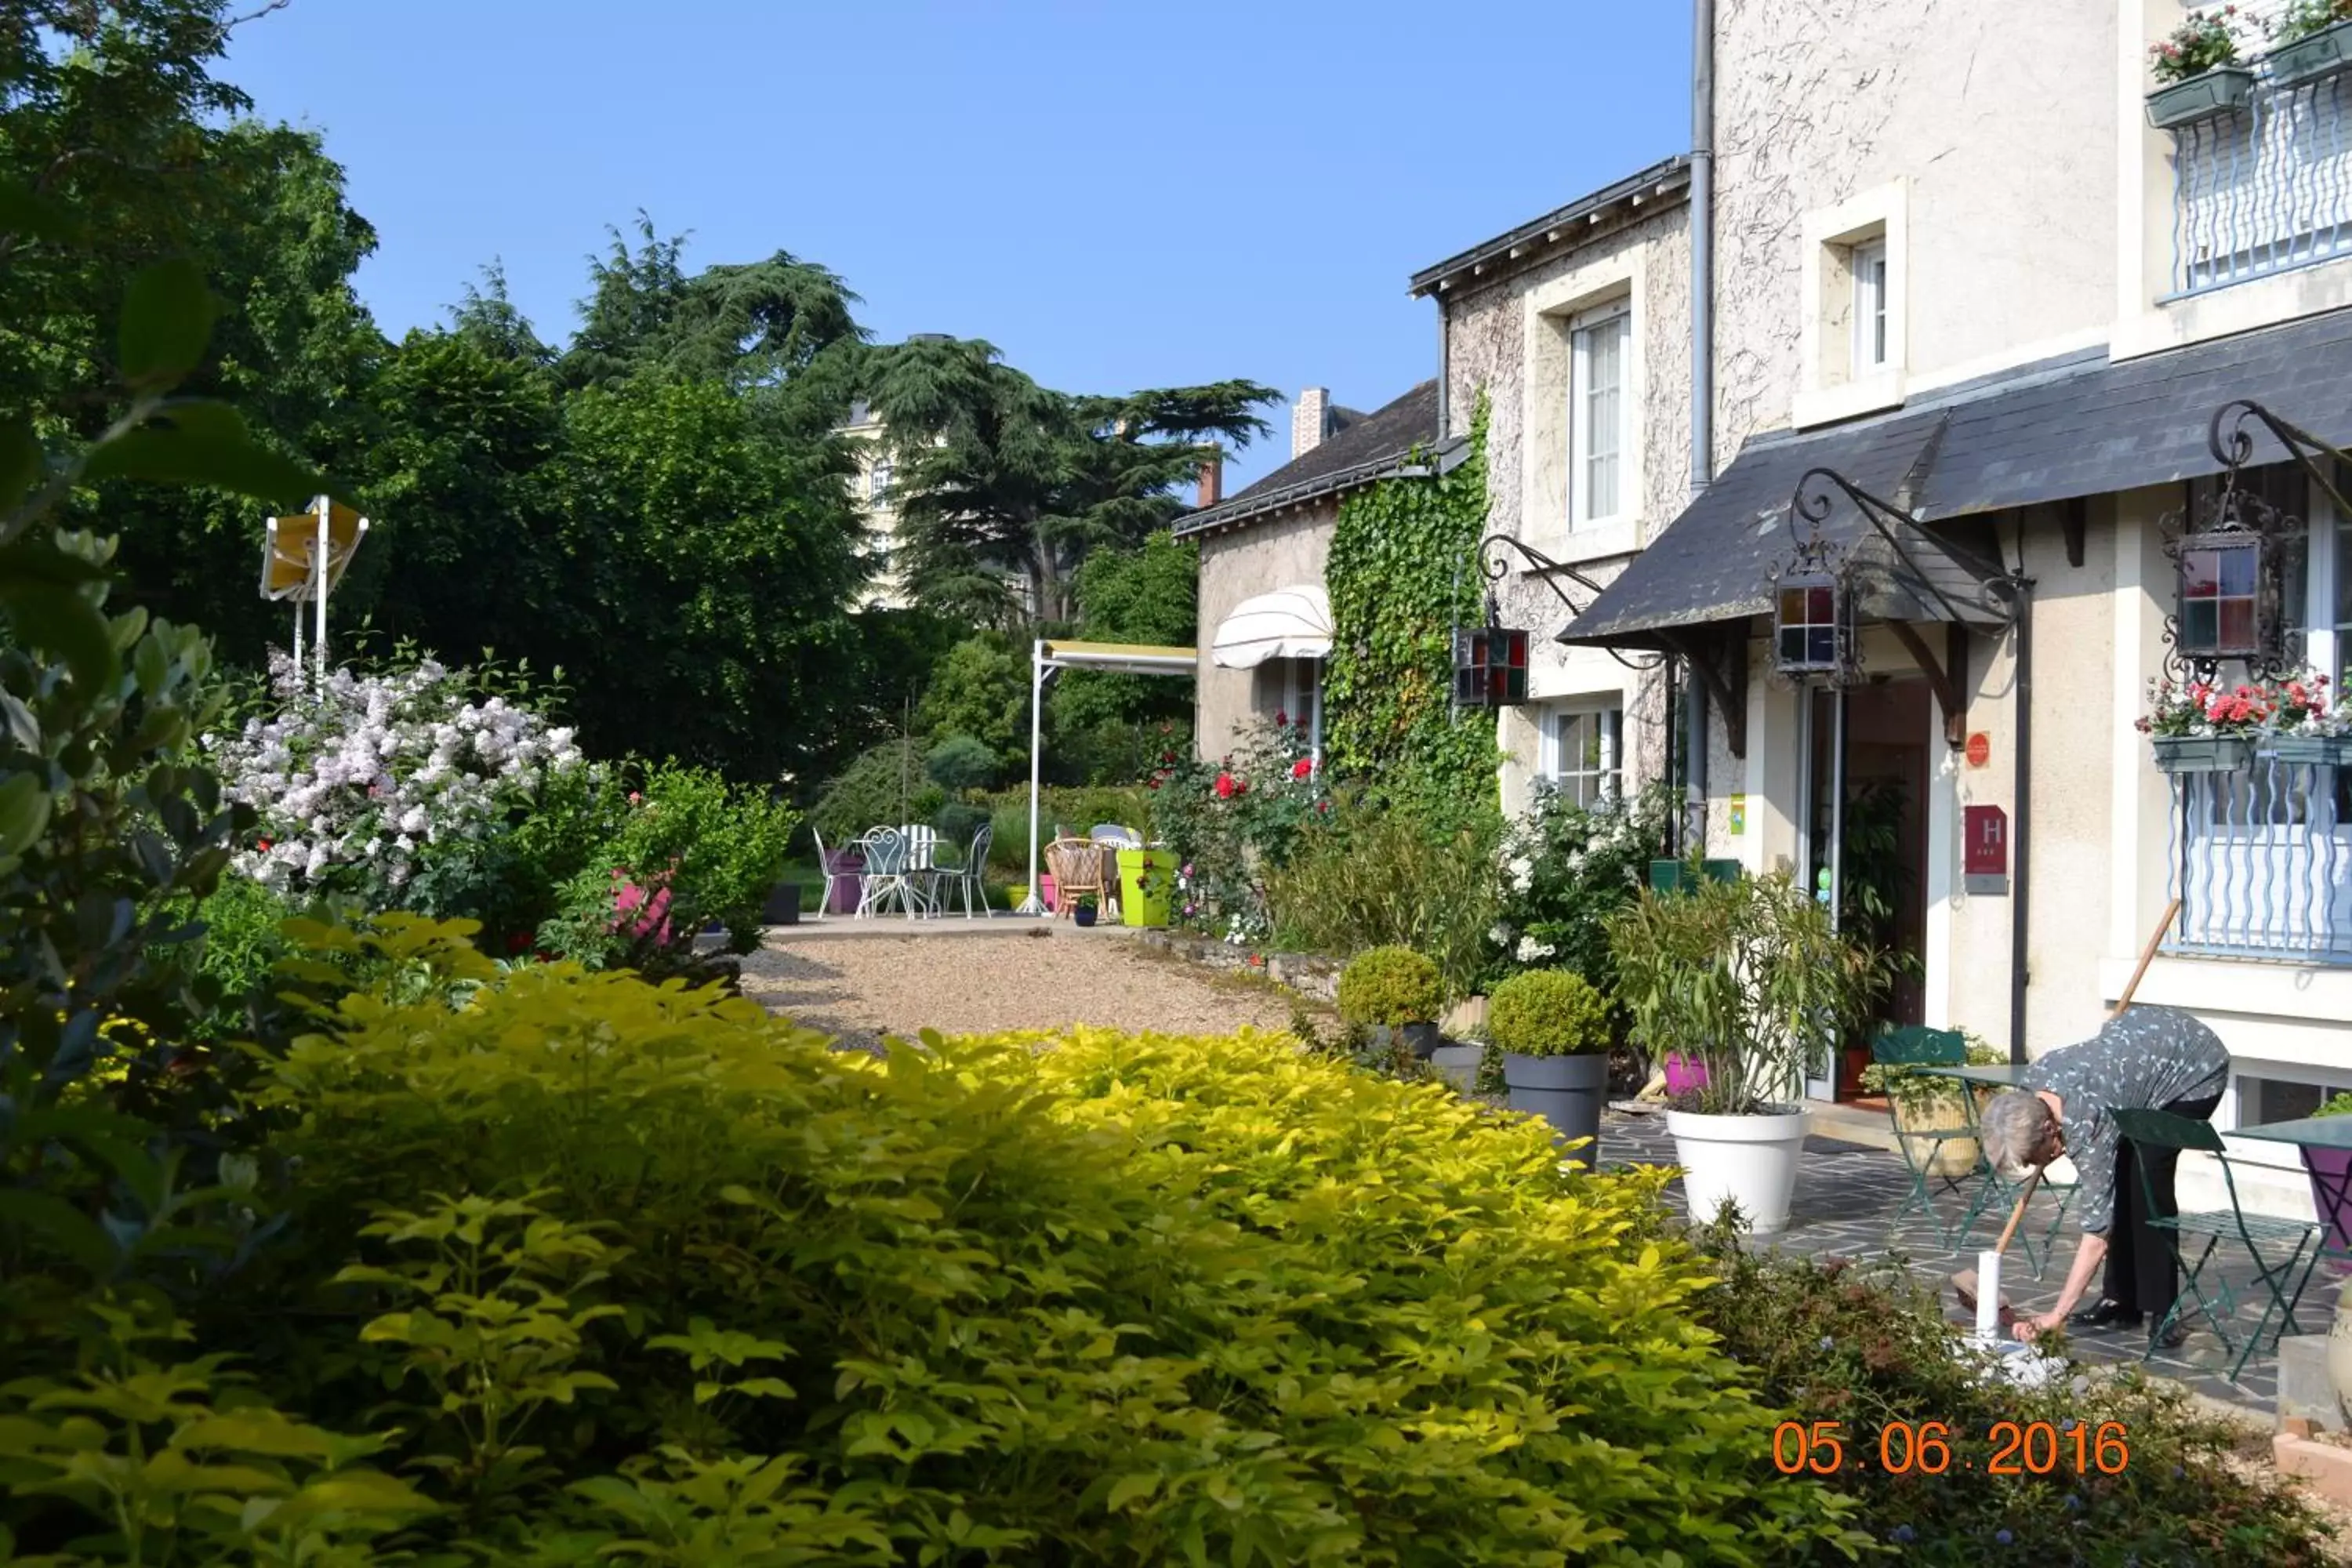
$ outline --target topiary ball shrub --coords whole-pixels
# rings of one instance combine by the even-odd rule
[[[1744,1250],[1728,1226],[1715,1226],[1700,1241],[1722,1270],[1723,1286],[1699,1298],[1699,1311],[1732,1354],[1755,1370],[1763,1399],[1788,1409],[1795,1425],[1781,1432],[1784,1463],[1818,1422],[1843,1446],[1844,1460],[1825,1480],[1858,1503],[1870,1534],[1906,1563],[1970,1565],[1986,1563],[2246,1568],[2328,1562],[2318,1521],[2294,1494],[2230,1461],[2242,1434],[2198,1410],[2180,1388],[2151,1382],[2137,1370],[2073,1371],[2039,1389],[2020,1389],[1989,1374],[1961,1330],[1945,1321],[1934,1295],[1898,1263],[1868,1268]]]
[[[1488,1027],[1491,1042],[1504,1052],[1532,1057],[1605,1054],[1612,1046],[1612,1031],[1608,1001],[1580,975],[1566,969],[1526,972],[1501,982],[1489,995]]]
[[[1390,1026],[1434,1022],[1444,1005],[1444,990],[1438,967],[1424,956],[1401,946],[1370,948],[1347,963],[1338,984],[1336,1001],[1342,1018],[1351,1023]]]
[[[1003,762],[995,751],[971,735],[959,733],[946,737],[931,749],[925,759],[925,771],[932,783],[948,791],[956,792],[987,788],[994,783],[1003,771]]]
[[[365,1459],[368,1475],[297,1498],[267,1522],[327,1520],[346,1546],[268,1560],[902,1563],[1780,1563],[1852,1559],[1851,1505],[1768,1461],[1776,1420],[1694,1315],[1710,1270],[1663,1226],[1662,1173],[1565,1174],[1548,1132],[1302,1050],[1286,1035],[1194,1039],[1097,1031],[887,1043],[882,1055],[845,1051],[743,999],[554,963],[501,973],[454,928],[394,920],[372,936],[309,930],[308,938],[392,965],[384,985],[344,997],[263,1074],[271,1139],[255,1166],[278,1238],[187,1298],[187,1342],[153,1341],[201,1454],[242,1455],[239,1436],[308,1470]],[[50,1480],[137,1446],[107,1403],[29,1384],[126,1357],[0,1335],[0,1526],[27,1552],[110,1529],[112,1493]],[[227,1505],[150,1515],[142,1561],[228,1562],[190,1537],[240,1520]],[[238,1424],[202,1420],[206,1390],[238,1406]]]

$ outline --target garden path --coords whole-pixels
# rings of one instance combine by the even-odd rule
[[[1121,929],[1083,931],[1057,922],[1004,921],[1011,931],[978,930],[951,920],[892,930],[895,921],[772,928],[762,950],[743,959],[742,990],[770,1009],[869,1049],[885,1032],[909,1035],[927,1027],[959,1033],[1058,1028],[1079,1023],[1127,1030],[1202,1035],[1229,1034],[1244,1026],[1281,1029],[1290,1021],[1293,1000],[1269,984],[1237,976],[1212,974],[1146,949]]]

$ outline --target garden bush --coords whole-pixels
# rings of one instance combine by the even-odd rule
[[[1666,854],[1675,797],[1670,786],[1658,786],[1588,809],[1564,798],[1548,784],[1538,784],[1528,812],[1507,829],[1499,855],[1502,871],[1499,902],[1490,933],[1489,973],[1496,980],[1528,968],[1554,967],[1574,970],[1608,996],[1615,976],[1605,922],[1646,887],[1650,862]]]
[[[1044,846],[1051,841],[1057,825],[1084,837],[1096,824],[1115,823],[1145,833],[1150,821],[1147,793],[1141,786],[1047,786],[1039,791],[1038,826],[1041,870]],[[1029,795],[1025,786],[994,793],[984,799],[993,826],[992,864],[1003,873],[1025,876],[1030,816]]]
[[[107,1523],[98,1489],[41,1484],[68,1467],[69,1441],[120,1458],[139,1439],[221,1459],[258,1449],[289,1475],[222,1477],[225,1510],[148,1520],[145,1561],[216,1562],[264,1510],[239,1517],[242,1494],[291,1493],[308,1521],[348,1475],[342,1537],[425,1561],[763,1563],[1731,1563],[1803,1560],[1848,1538],[1836,1500],[1764,1464],[1774,1419],[1692,1317],[1706,1269],[1658,1228],[1660,1174],[1563,1174],[1548,1136],[1453,1099],[1307,1056],[1283,1035],[1202,1041],[1097,1032],[893,1044],[886,1059],[845,1052],[740,1000],[558,964],[499,973],[457,930],[394,918],[371,938],[297,925],[306,942],[439,973],[424,994],[354,993],[270,1071],[258,1097],[279,1125],[245,1200],[285,1216],[280,1240],[181,1312],[189,1343],[127,1344],[125,1313],[0,1339],[0,1441],[10,1461],[0,1515],[21,1552],[47,1552]],[[103,1393],[91,1368],[140,1353],[177,1402],[68,1428]]]
[[[1491,1043],[1501,1051],[1533,1057],[1601,1054],[1611,1048],[1612,1032],[1608,1003],[1584,977],[1566,970],[1528,971],[1500,983],[1491,994],[1486,1022]]]
[[[987,787],[996,783],[1003,765],[998,754],[983,742],[970,735],[957,734],[943,739],[931,748],[925,758],[925,773],[930,782],[953,794]]]
[[[829,847],[837,849],[873,827],[928,822],[947,797],[946,792],[929,780],[922,750],[912,741],[897,739],[862,753],[825,788],[808,816]]]
[[[1444,1005],[1445,992],[1438,969],[1429,959],[1404,947],[1374,948],[1358,955],[1345,966],[1338,983],[1336,1001],[1341,1017],[1350,1023],[1391,1026],[1436,1021]]]
[[[1959,1329],[1946,1321],[1933,1293],[1896,1262],[1874,1269],[1742,1250],[1732,1228],[1718,1225],[1704,1239],[1723,1271],[1724,1287],[1698,1298],[1700,1313],[1731,1353],[1758,1373],[1767,1402],[1790,1409],[1798,1422],[1836,1421],[1847,1460],[1829,1482],[1861,1503],[1870,1534],[1910,1563],[1964,1565],[1991,1563],[2190,1568],[2310,1564],[2329,1561],[2314,1516],[2288,1492],[2252,1480],[2227,1462],[2238,1434],[2197,1410],[2183,1392],[2129,1372],[2080,1370],[2033,1391],[1990,1380]],[[1992,1475],[1992,1426],[1999,1422],[2047,1422],[2062,1435],[2061,1461],[2051,1474]],[[1899,1433],[1889,1440],[1895,1474],[1880,1452],[1881,1433],[1902,1422],[1915,1434],[1930,1420],[1946,1425],[1951,1457],[1946,1474],[1922,1474]],[[2129,1457],[2116,1474],[2099,1474],[2095,1447],[2086,1475],[2074,1465],[2074,1430],[2095,1439],[2108,1422],[2122,1426]]]
[[[1278,946],[1340,957],[1379,945],[1404,945],[1431,957],[1455,994],[1473,993],[1486,969],[1487,941],[1496,898],[1494,826],[1487,819],[1446,831],[1409,808],[1376,805],[1348,794],[1328,816],[1302,832],[1287,859],[1265,874],[1265,895]]]
[[[1152,836],[1170,848],[1180,864],[1181,919],[1237,942],[1264,941],[1272,931],[1265,881],[1287,863],[1307,826],[1331,812],[1331,802],[1309,751],[1307,729],[1278,713],[1276,721],[1242,736],[1232,752],[1212,762],[1188,752],[1171,753],[1148,780]]]

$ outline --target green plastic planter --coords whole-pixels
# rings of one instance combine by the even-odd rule
[[[2255,747],[2252,739],[2240,736],[2181,737],[2156,737],[2151,743],[2156,765],[2163,773],[2173,774],[2199,773],[2233,773],[2250,766]]]
[[[2250,97],[2254,79],[2252,72],[2242,65],[2217,66],[2191,78],[2157,89],[2146,97],[2149,123],[2157,129],[2170,130],[2242,110]]]
[[[2336,767],[2352,766],[2352,737],[2294,735],[2275,737],[2263,750],[2280,763]]]
[[[1120,848],[1117,856],[1120,884],[1121,923],[1131,928],[1163,928],[1171,924],[1171,908],[1176,879],[1176,857],[1169,850],[1146,848]]]
[[[2338,22],[2271,51],[2263,59],[2268,78],[2275,87],[2290,87],[2331,77],[2352,64],[2352,22]]]

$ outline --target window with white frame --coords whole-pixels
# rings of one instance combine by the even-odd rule
[[[1631,403],[1627,388],[1632,321],[1630,301],[1621,300],[1570,318],[1570,523],[1575,529],[1617,521],[1625,510],[1624,457],[1631,446]]]
[[[867,499],[869,502],[879,503],[887,500],[893,481],[894,468],[891,462],[886,459],[875,462],[869,469],[867,477]]]
[[[1553,785],[1559,798],[1590,809],[1620,795],[1622,784],[1621,702],[1554,707],[1542,710],[1538,775]]]
[[[1851,374],[1857,381],[1883,370],[1888,363],[1888,281],[1886,245],[1882,238],[1853,245],[1850,253],[1853,292]]]

